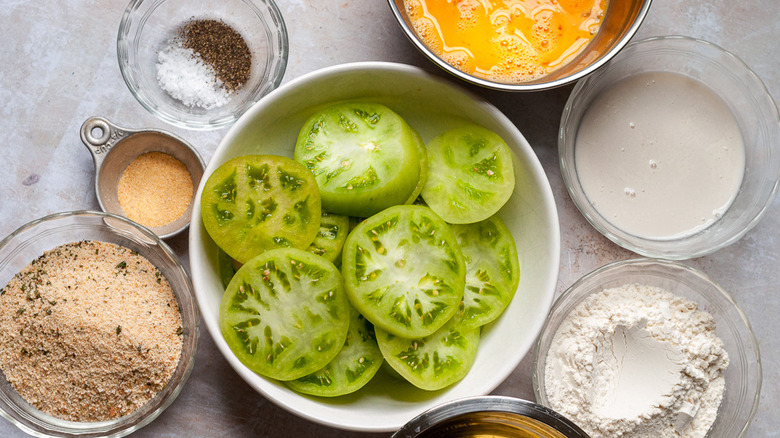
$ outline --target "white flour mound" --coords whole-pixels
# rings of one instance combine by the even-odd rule
[[[715,419],[725,388],[723,373],[729,362],[723,343],[715,334],[715,322],[710,314],[697,308],[696,303],[655,287],[632,284],[603,291],[587,298],[570,313],[554,336],[545,366],[545,387],[551,407],[576,423],[594,438],[609,437],[637,438],[666,437],[700,438],[705,436]]]

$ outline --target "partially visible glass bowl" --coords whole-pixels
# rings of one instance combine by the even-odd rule
[[[618,245],[644,256],[678,260],[704,256],[735,242],[756,225],[773,200],[780,183],[780,116],[773,99],[760,79],[736,56],[709,42],[680,36],[650,38],[629,44],[623,51],[595,73],[578,82],[566,103],[560,125],[558,144],[559,158],[562,176],[573,202],[593,227]],[[581,122],[589,107],[600,94],[623,79],[647,72],[668,72],[683,75],[698,81],[709,88],[723,100],[732,112],[741,132],[745,151],[745,164],[743,180],[736,197],[726,211],[711,225],[697,232],[670,238],[650,238],[629,233],[615,225],[589,200],[580,181],[575,159],[577,152],[576,138]]]
[[[725,392],[715,421],[707,435],[708,438],[735,438],[744,436],[757,410],[762,382],[762,370],[759,347],[747,317],[728,292],[702,272],[675,261],[648,259],[633,259],[608,264],[582,277],[563,293],[554,303],[533,351],[533,384],[537,403],[550,407],[545,384],[545,370],[548,352],[554,337],[561,324],[573,310],[589,296],[607,289],[634,283],[661,288],[677,296],[686,298],[698,304],[698,308],[712,314],[716,325],[716,335],[722,340],[731,362],[724,372]]]
[[[123,15],[118,32],[117,49],[120,71],[130,91],[143,107],[162,120],[178,127],[203,130],[220,128],[230,125],[254,103],[280,84],[287,65],[289,47],[286,27],[280,12],[273,0],[131,0]],[[249,78],[241,87],[234,91],[226,104],[210,109],[206,109],[196,106],[191,107],[172,97],[159,85],[157,72],[158,54],[164,49],[180,27],[191,19],[204,19],[221,20],[241,34],[247,44],[252,56],[252,66]]]
[[[0,415],[30,435],[42,437],[119,437],[127,435],[148,424],[163,412],[177,397],[192,371],[199,334],[199,313],[192,289],[192,284],[177,255],[153,232],[123,217],[103,212],[75,211],[55,214],[35,220],[19,228],[0,242],[0,287],[5,286],[13,276],[45,252],[60,245],[85,240],[96,240],[116,244],[138,252],[160,270],[171,286],[179,305],[182,321],[182,350],[177,368],[166,386],[145,404],[130,414],[110,421],[94,422],[76,422],[59,419],[43,413],[24,400],[0,372]]]

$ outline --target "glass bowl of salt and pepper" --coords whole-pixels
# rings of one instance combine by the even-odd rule
[[[277,6],[271,0],[226,0],[216,1],[166,0],[162,1],[132,0],[121,19],[117,42],[118,61],[122,75],[130,91],[143,107],[159,118],[173,125],[190,129],[216,129],[229,126],[255,102],[280,84],[287,64],[288,46],[286,27]]]

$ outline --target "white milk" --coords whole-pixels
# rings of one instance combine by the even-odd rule
[[[711,90],[697,81],[675,73],[653,72],[629,77],[603,92],[594,101],[583,117],[576,139],[575,164],[583,190],[593,207],[617,227],[628,233],[646,238],[671,239],[695,233],[712,224],[731,204],[741,184],[744,168],[744,146],[737,122],[726,104]]]

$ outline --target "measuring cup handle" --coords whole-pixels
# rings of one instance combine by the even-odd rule
[[[90,152],[97,168],[99,167],[106,155],[115,144],[120,140],[126,137],[128,134],[127,130],[123,129],[100,117],[93,117],[83,122],[80,132],[80,136],[83,143]]]

